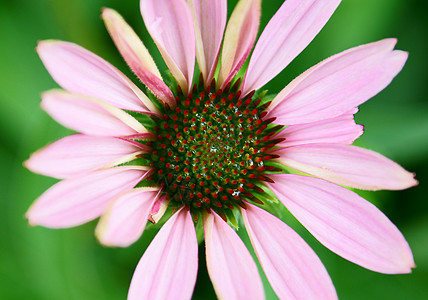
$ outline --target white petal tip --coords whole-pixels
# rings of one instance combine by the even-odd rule
[[[31,167],[31,157],[29,158],[22,163],[23,167],[27,168],[28,170],[33,171]]]
[[[22,163],[22,166],[34,173],[41,174],[43,174],[38,171],[39,170],[37,160],[37,154],[38,154],[40,150],[31,154],[29,158]]]
[[[408,187],[413,187],[419,185],[419,181],[414,178],[412,178],[411,183],[412,184]],[[417,174],[414,173],[411,173],[413,177]]]
[[[416,266],[413,260],[413,258],[408,258],[410,259],[405,261],[407,262],[405,264],[397,265],[395,270],[391,272],[389,272],[387,273],[394,274],[408,274],[412,273],[412,270],[417,267]]]
[[[111,247],[111,245],[105,239],[103,235],[105,232],[105,228],[99,221],[95,229],[95,234],[94,232],[95,237],[100,244],[107,247]]]
[[[365,126],[363,125],[357,125],[359,128],[359,134],[357,138],[358,138],[364,134],[365,130]]]
[[[402,58],[407,60],[408,56],[409,56],[409,52],[401,50],[394,50],[393,53],[398,56],[402,57]]]
[[[387,50],[393,51],[394,48],[398,41],[397,38],[384,38],[386,39],[379,40],[369,44],[374,45],[378,46],[377,47],[377,51],[389,51]]]
[[[45,98],[51,96],[61,94],[59,95],[66,94],[67,92],[61,89],[50,89],[52,90],[48,90],[41,93],[40,96],[42,99],[41,105],[43,106],[43,98]]]
[[[48,174],[43,174],[43,169],[40,169],[40,164],[38,164],[33,158],[33,154],[31,157],[22,163],[23,167],[25,167],[25,168],[33,173],[40,174],[40,175],[44,175],[46,176]]]
[[[38,41],[36,46],[36,50],[39,54],[41,49],[42,51],[43,46],[46,45],[47,41],[45,40],[41,41]]]
[[[26,212],[25,217],[28,221],[28,224],[33,227],[37,225],[37,224],[34,223],[28,215]]]
[[[39,219],[38,217],[37,219],[37,215],[34,214],[32,207],[30,207],[27,212],[26,212],[24,216],[28,220],[28,224],[33,227],[38,226],[43,226]]]
[[[102,246],[112,248],[125,248],[131,245],[132,243],[133,242],[127,243],[119,243],[102,236],[95,234],[97,240]]]
[[[35,205],[31,205],[27,212],[25,213],[25,217],[28,221],[28,224],[33,227],[37,226],[41,226],[49,228],[61,228],[55,225],[48,222],[46,222],[46,217],[43,213],[42,211],[38,210],[33,206]]]
[[[398,190],[407,189],[419,185],[419,181],[414,178],[417,175],[413,172],[409,172],[405,171],[407,173],[403,175],[403,178],[401,183],[401,187],[396,190]]]
[[[28,222],[29,226],[33,227],[38,226],[38,224],[33,222],[30,220],[28,220]]]
[[[36,49],[37,53],[41,54],[42,51],[46,50],[47,47],[52,46],[56,44],[61,43],[61,41],[59,40],[50,39],[46,40],[38,41],[37,44]]]
[[[120,16],[119,13],[115,10],[110,8],[104,7],[101,10],[101,16],[104,21],[110,21],[111,19],[112,18],[116,16]]]
[[[385,44],[386,45],[390,45],[388,46],[394,47],[397,43],[398,42],[397,38],[387,38],[380,41],[381,42]]]
[[[95,230],[95,236],[97,240],[102,246],[112,248],[125,248],[129,246],[135,242],[136,241],[126,241],[122,239],[115,239],[114,236],[108,235],[105,226],[107,226],[107,224],[102,224],[105,222],[99,222]]]
[[[390,57],[391,63],[395,64],[397,70],[400,71],[404,66],[408,58],[409,53],[404,51],[398,50],[393,50]]]
[[[402,250],[398,252],[396,256],[397,258],[395,262],[395,266],[391,268],[390,272],[386,273],[393,274],[407,274],[412,273],[412,268],[413,270],[416,266],[414,261],[412,252],[408,244],[406,243],[406,244],[401,246]]]

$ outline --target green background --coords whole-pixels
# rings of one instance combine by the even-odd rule
[[[138,0],[0,0],[0,198],[0,299],[125,299],[134,268],[156,230],[148,230],[136,244],[124,249],[105,248],[98,244],[93,234],[96,221],[73,229],[55,230],[28,226],[24,213],[33,201],[56,180],[31,173],[22,167],[22,162],[35,150],[69,133],[39,108],[40,92],[57,86],[43,67],[35,51],[36,41],[46,39],[60,39],[74,42],[87,48],[109,61],[134,79],[112,43],[99,16],[103,5],[118,10],[140,35],[155,58],[161,70],[165,70],[165,66],[147,33],[140,16]],[[294,227],[319,254],[333,280],[340,299],[428,299],[428,203],[427,199],[428,161],[428,75],[428,21],[426,0],[344,0],[339,8],[319,35],[294,62],[268,85],[270,92],[278,92],[295,76],[326,57],[351,47],[388,37],[397,37],[399,41],[397,47],[410,53],[406,66],[389,87],[373,99],[361,106],[356,118],[359,123],[365,125],[366,131],[356,144],[378,151],[402,164],[406,169],[416,172],[420,186],[401,192],[363,192],[363,196],[378,205],[405,235],[413,251],[417,267],[411,275],[385,275],[372,272],[348,262],[327,250],[312,237],[292,218],[286,215],[286,221]],[[200,267],[194,295],[195,300],[215,298],[205,265],[203,247],[200,247]],[[264,0],[262,10],[262,29],[283,1]],[[267,286],[268,299],[274,298],[271,289]],[[229,1],[229,15],[234,5],[236,1]]]

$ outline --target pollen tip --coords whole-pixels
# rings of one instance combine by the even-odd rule
[[[240,86],[241,80],[241,78],[238,78],[235,83],[234,83],[232,87],[232,91],[236,92]]]
[[[179,85],[177,85],[177,96],[183,96],[183,92],[181,86]]]
[[[260,205],[264,205],[264,202],[257,198],[252,198],[251,201]]]

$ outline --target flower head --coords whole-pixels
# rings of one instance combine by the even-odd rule
[[[56,228],[76,226],[100,217],[95,234],[103,245],[126,247],[136,241],[143,232],[148,219],[153,222],[169,218],[146,250],[136,269],[128,295],[129,299],[190,299],[197,276],[198,248],[195,225],[203,225],[208,271],[217,295],[226,299],[262,299],[264,294],[257,267],[249,252],[234,230],[242,219],[258,258],[271,285],[280,298],[337,298],[335,289],[321,261],[299,235],[263,207],[265,203],[282,204],[325,246],[346,259],[371,270],[383,273],[408,273],[414,265],[412,254],[405,239],[398,230],[376,207],[343,186],[368,190],[398,190],[417,185],[414,175],[380,154],[351,145],[363,132],[362,126],[355,124],[353,116],[357,107],[386,87],[402,68],[407,58],[407,53],[393,49],[397,41],[388,39],[356,47],[333,56],[310,68],[273,97],[258,90],[285,68],[312,40],[332,15],[341,0],[287,0],[269,22],[255,46],[243,77],[237,75],[253,48],[257,35],[260,16],[261,0],[239,0],[226,26],[227,0],[141,0],[141,11],[146,26],[174,78],[167,86],[145,46],[117,12],[104,8],[102,15],[110,35],[129,66],[147,88],[145,93],[117,69],[96,55],[72,43],[57,41],[43,41],[36,48],[48,71],[64,90],[53,90],[42,94],[42,106],[56,121],[80,133],[64,138],[33,154],[25,165],[33,171],[61,179],[38,199],[27,213],[30,224]],[[200,72],[195,75],[195,59]]]

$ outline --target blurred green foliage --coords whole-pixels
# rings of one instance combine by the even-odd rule
[[[0,189],[1,193],[0,210],[0,299],[125,299],[134,268],[145,249],[155,234],[155,230],[148,230],[137,243],[126,249],[111,249],[100,246],[92,235],[96,222],[65,230],[52,230],[28,225],[24,214],[33,201],[56,180],[32,174],[22,167],[22,163],[33,151],[69,133],[39,108],[40,92],[57,86],[45,70],[34,49],[39,39],[58,39],[72,41],[89,49],[117,66],[131,78],[135,79],[118,54],[99,18],[101,7],[106,6],[118,10],[140,35],[162,70],[166,68],[145,29],[140,15],[138,0],[1,0],[0,5]],[[413,250],[417,267],[411,275],[386,275],[374,273],[348,262],[332,253],[322,246],[288,214],[281,216],[302,235],[321,257],[333,280],[340,299],[428,299],[428,203],[427,198],[428,154],[428,73],[428,33],[427,2],[422,0],[343,0],[342,4],[321,33],[294,62],[268,85],[270,92],[279,92],[286,83],[310,66],[331,55],[350,47],[388,37],[398,37],[398,47],[411,53],[404,69],[387,89],[362,106],[356,117],[358,122],[366,126],[366,133],[356,143],[380,152],[397,161],[408,169],[416,172],[421,185],[412,189],[399,192],[365,192],[361,194],[381,208],[403,232]],[[200,266],[194,299],[215,299],[205,265],[203,245],[200,249]],[[262,14],[262,29],[281,4],[283,0],[264,0]],[[269,299],[276,297],[265,281]],[[229,13],[236,2],[229,0]],[[248,244],[246,233],[241,230],[240,234]]]

